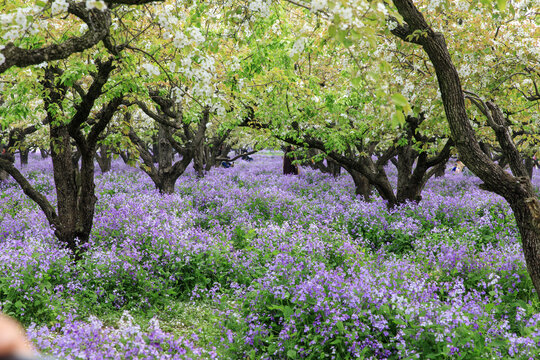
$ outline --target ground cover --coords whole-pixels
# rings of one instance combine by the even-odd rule
[[[96,176],[98,199],[95,224],[88,250],[82,261],[74,266],[65,249],[59,248],[42,214],[12,181],[0,186],[0,308],[29,325],[29,334],[40,350],[64,358],[162,358],[283,358],[462,359],[537,358],[540,353],[540,308],[526,271],[513,215],[500,197],[477,189],[478,181],[473,177],[450,174],[430,182],[419,205],[409,204],[388,212],[382,200],[365,203],[355,198],[351,180],[346,175],[337,179],[305,169],[299,177],[282,177],[280,156],[261,156],[230,169],[214,169],[203,179],[197,179],[190,170],[179,179],[174,195],[160,196],[146,175],[117,162],[112,172]],[[25,170],[33,182],[53,203],[55,197],[49,161],[33,158]]]

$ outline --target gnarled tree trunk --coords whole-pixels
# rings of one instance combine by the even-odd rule
[[[496,164],[482,149],[469,120],[465,104],[465,95],[457,72],[442,34],[434,32],[411,0],[392,0],[406,23],[393,29],[392,33],[405,41],[419,44],[428,55],[435,69],[447,119],[462,162],[485,183],[481,187],[496,193],[505,198],[514,212],[517,225],[520,231],[522,245],[528,271],[538,295],[540,295],[540,203],[534,191],[524,162],[513,141],[503,113],[493,102],[482,100],[475,96],[467,96],[471,101],[485,115],[510,166],[513,176]],[[422,33],[419,37],[411,36],[416,31]]]
[[[20,149],[19,153],[20,157],[20,163],[21,167],[22,167],[28,164],[29,152],[31,151],[28,149]]]
[[[101,145],[100,148],[99,155],[96,151],[96,155],[95,157],[99,167],[102,173],[105,173],[111,170],[112,164],[112,156],[109,147],[106,145]]]

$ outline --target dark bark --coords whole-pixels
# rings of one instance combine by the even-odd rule
[[[448,123],[460,155],[460,160],[485,183],[481,187],[504,197],[513,210],[520,233],[526,264],[537,294],[540,295],[540,204],[531,184],[524,162],[512,139],[503,114],[492,101],[484,101],[474,96],[467,97],[482,111],[494,133],[504,155],[512,171],[513,176],[491,160],[482,149],[467,115],[465,101],[465,95],[462,89],[460,79],[452,60],[442,34],[436,33],[432,30],[411,0],[392,0],[406,23],[391,31],[405,41],[413,42],[421,46],[427,54],[435,69]],[[408,37],[415,31],[421,31],[426,36]]]
[[[201,178],[204,177],[204,172],[206,160],[205,152],[207,152],[203,143],[201,143],[197,145],[199,146],[194,147],[193,155],[194,169],[197,174],[197,177]]]
[[[157,151],[158,149],[157,156],[158,164],[160,168],[170,168],[173,163],[173,148],[169,141],[170,134],[170,130],[166,126],[159,124],[158,127],[158,134],[157,138],[158,142]]]
[[[194,167],[199,177],[203,177],[205,172],[210,171],[212,167],[219,166],[222,161],[232,162],[238,158],[230,159],[228,155],[231,150],[231,145],[227,143],[232,130],[230,129],[203,140],[199,147],[195,148],[194,163]]]
[[[131,156],[128,152],[120,151],[119,154],[122,159],[126,165],[131,163]]]
[[[28,159],[30,151],[28,148],[24,148],[26,149],[20,149],[19,151],[20,159],[20,163],[21,167],[27,165],[28,163]]]
[[[79,53],[96,45],[102,40],[115,55],[119,49],[113,48],[109,38],[109,30],[112,23],[110,10],[87,9],[85,1],[74,2],[69,3],[68,13],[78,18],[86,23],[88,29],[81,37],[72,37],[59,44],[53,44],[35,49],[26,49],[15,46],[13,43],[8,43],[3,50],[0,51],[4,56],[5,60],[0,66],[0,74],[4,72],[13,66],[22,67],[64,59],[75,53]],[[164,0],[108,0],[109,7],[115,4],[138,5],[155,2],[160,2]]]
[[[99,153],[96,152],[96,153],[95,157],[100,169],[102,173],[105,173],[111,170],[112,164],[112,155],[109,146],[105,145],[101,145],[99,149]]]
[[[361,184],[355,193],[365,193],[365,187],[364,182],[357,182],[352,172],[353,170],[365,177],[387,203],[388,208],[392,208],[399,204],[411,201],[417,202],[421,200],[421,193],[426,183],[436,172],[442,164],[446,164],[450,156],[450,150],[453,143],[448,140],[443,149],[430,158],[427,153],[416,150],[413,146],[413,141],[419,143],[429,143],[435,140],[422,135],[417,129],[424,119],[422,114],[417,118],[408,116],[404,134],[396,139],[395,144],[400,139],[407,140],[407,145],[391,145],[383,153],[379,153],[376,161],[371,157],[375,154],[376,142],[365,144],[361,141],[355,144],[357,152],[350,148],[347,152],[341,153],[334,151],[328,151],[324,143],[314,137],[297,133],[295,137],[286,137],[280,139],[294,145],[317,149],[325,153],[328,157],[342,166],[351,174],[355,183]],[[396,193],[386,174],[385,165],[397,156],[395,160],[398,171],[398,183]]]
[[[371,185],[368,179],[359,172],[352,169],[346,169],[352,177],[355,185],[355,193],[357,196],[361,196],[364,201],[369,201],[371,197]]]
[[[81,94],[82,98],[75,114],[68,123],[56,120],[57,108],[61,108],[67,89],[55,81],[58,73],[54,68],[47,68],[42,83],[47,92],[44,101],[50,133],[50,144],[54,178],[57,196],[57,212],[45,197],[33,188],[19,171],[13,167],[9,161],[0,159],[0,168],[8,172],[17,182],[28,196],[38,204],[45,214],[50,225],[54,230],[55,236],[78,258],[84,250],[83,244],[87,244],[92,227],[96,200],[94,180],[94,159],[97,148],[96,144],[100,135],[111,120],[121,102],[119,98],[113,99],[100,110],[92,121],[89,121],[90,112],[97,98],[101,96],[103,86],[107,81],[114,67],[112,59],[104,63],[98,62],[98,72],[93,75],[93,82],[90,86],[88,92]],[[82,133],[81,126],[93,124],[86,136]],[[77,148],[75,152],[73,142]]]
[[[132,142],[137,146],[142,162],[141,169],[150,176],[156,187],[163,194],[170,194],[174,192],[176,180],[182,175],[201,147],[203,142],[207,124],[210,116],[210,112],[209,108],[204,108],[201,118],[195,129],[191,126],[182,122],[182,113],[180,109],[175,109],[175,104],[169,99],[153,94],[152,98],[159,107],[160,111],[159,113],[153,111],[145,106],[141,106],[141,110],[158,122],[159,129],[158,134],[158,157],[157,168],[154,162],[154,156],[150,152],[146,143],[131,129],[129,136]],[[173,164],[173,156],[175,150],[183,157]],[[158,118],[165,121],[157,121],[156,118]]]
[[[39,151],[40,149],[40,154],[42,159],[44,159],[48,157],[49,155],[49,151],[45,150],[47,149],[40,148]]]
[[[535,164],[534,160],[530,157],[525,157],[524,162],[525,160],[524,166],[525,164],[526,169],[529,179],[532,179],[533,176],[533,172]]]
[[[341,170],[342,166],[338,163],[330,158],[318,160],[311,160],[307,159],[304,163],[314,169],[316,169],[326,174],[330,174],[335,177],[337,177],[341,174]],[[321,153],[315,149],[309,149],[307,155],[308,157],[312,158]]]
[[[334,177],[338,177],[341,173],[341,165],[338,163],[330,159],[326,159],[327,163],[327,168],[329,169],[329,173]]]
[[[286,175],[298,175],[299,173],[298,165],[292,162],[296,160],[291,152],[290,151],[292,150],[287,150],[284,152],[283,159],[283,174]]]
[[[447,163],[441,163],[440,165],[436,166],[436,168],[434,172],[434,176],[438,178],[439,177],[444,177],[446,171],[446,167]]]

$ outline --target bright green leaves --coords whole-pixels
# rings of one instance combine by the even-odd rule
[[[410,108],[409,104],[406,98],[402,95],[398,93],[391,95],[391,98],[396,107],[405,108]]]
[[[413,33],[407,36],[407,40],[412,41],[418,41],[420,38],[429,36],[427,30],[414,30]]]
[[[405,115],[412,111],[412,110],[408,101],[401,93],[396,93],[391,96],[392,101],[395,106],[395,111],[391,117],[391,122],[393,127],[397,127],[402,126],[405,122]]]
[[[503,11],[506,9],[507,1],[508,0],[496,0],[497,4],[497,8],[502,12]]]
[[[395,128],[402,126],[405,122],[405,117],[402,111],[398,110],[396,110],[391,116],[391,125]]]

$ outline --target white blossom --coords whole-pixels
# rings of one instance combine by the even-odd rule
[[[312,0],[311,3],[311,11],[314,12],[320,11],[324,9],[328,6],[327,0]]]
[[[193,27],[189,27],[188,30],[191,36],[194,45],[198,45],[205,41],[205,37],[204,36],[201,32],[199,28]]]
[[[56,0],[52,3],[51,8],[52,14],[54,15],[62,13],[67,12],[69,5],[67,1],[65,0]]]
[[[154,75],[158,76],[160,73],[160,71],[158,67],[152,64],[148,63],[144,64],[140,66],[147,71],[149,75]]]
[[[294,57],[297,54],[299,54],[303,52],[305,47],[306,39],[305,37],[299,37],[301,38],[297,39],[293,45],[292,49],[290,50],[289,55],[290,57]]]
[[[173,44],[176,48],[181,49],[187,45],[188,43],[188,39],[186,35],[182,32],[181,31],[177,31],[175,34],[174,41],[173,39]]]
[[[107,9],[107,6],[104,1],[100,0],[86,0],[86,7],[89,11],[90,10],[95,8],[102,11]]]
[[[390,31],[391,31],[397,28],[398,24],[395,20],[391,20],[387,21],[387,26]]]

